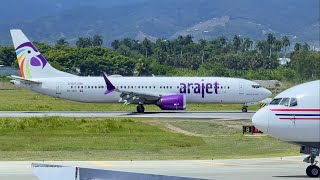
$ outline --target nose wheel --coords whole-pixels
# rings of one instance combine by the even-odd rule
[[[145,109],[143,105],[144,104],[139,104],[136,109],[137,109],[137,112],[140,113],[144,113]]]
[[[310,177],[319,177],[320,173],[320,168],[318,166],[314,165],[309,165],[311,166],[308,166],[306,170],[306,174]]]
[[[249,106],[243,106],[242,108],[242,112],[244,112],[244,113],[248,111],[247,107]]]

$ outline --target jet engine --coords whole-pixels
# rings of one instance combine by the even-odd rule
[[[163,110],[184,110],[186,107],[186,96],[181,94],[178,94],[174,95],[170,95],[162,96],[158,102],[157,105]]]

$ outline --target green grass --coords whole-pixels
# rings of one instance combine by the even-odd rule
[[[0,111],[135,111],[136,105],[110,104],[83,103],[70,101],[51,97],[38,94],[28,90],[20,89],[15,90],[0,90]],[[236,110],[241,111],[242,104],[187,104],[187,110],[200,110],[204,111],[209,110],[209,111],[216,110]],[[153,105],[146,105],[146,111],[156,111],[160,110],[157,106]],[[259,109],[259,104],[254,106],[250,106],[248,110],[255,110]]]
[[[243,136],[241,132],[241,128],[243,124],[249,124],[249,121],[199,121],[195,122],[191,121],[151,119],[119,118],[78,118],[46,117],[44,118],[0,118],[0,160],[114,160],[148,160],[179,159],[201,159],[242,158],[265,157],[274,156],[297,155],[298,149],[297,147],[277,140],[268,136],[260,137],[253,137]],[[189,136],[167,128],[167,124],[198,134],[198,136]]]

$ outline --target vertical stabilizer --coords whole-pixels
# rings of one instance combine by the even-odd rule
[[[24,34],[21,30],[18,29],[10,30],[12,38],[19,66],[22,78],[29,79],[45,78],[54,77],[69,77],[76,76],[71,74],[60,71],[52,67],[48,62],[38,50],[29,40]]]

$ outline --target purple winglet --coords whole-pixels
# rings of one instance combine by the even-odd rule
[[[104,72],[103,75],[107,88],[107,90],[104,94],[106,95],[114,91],[115,89],[114,85],[113,85],[107,77],[107,73]]]

